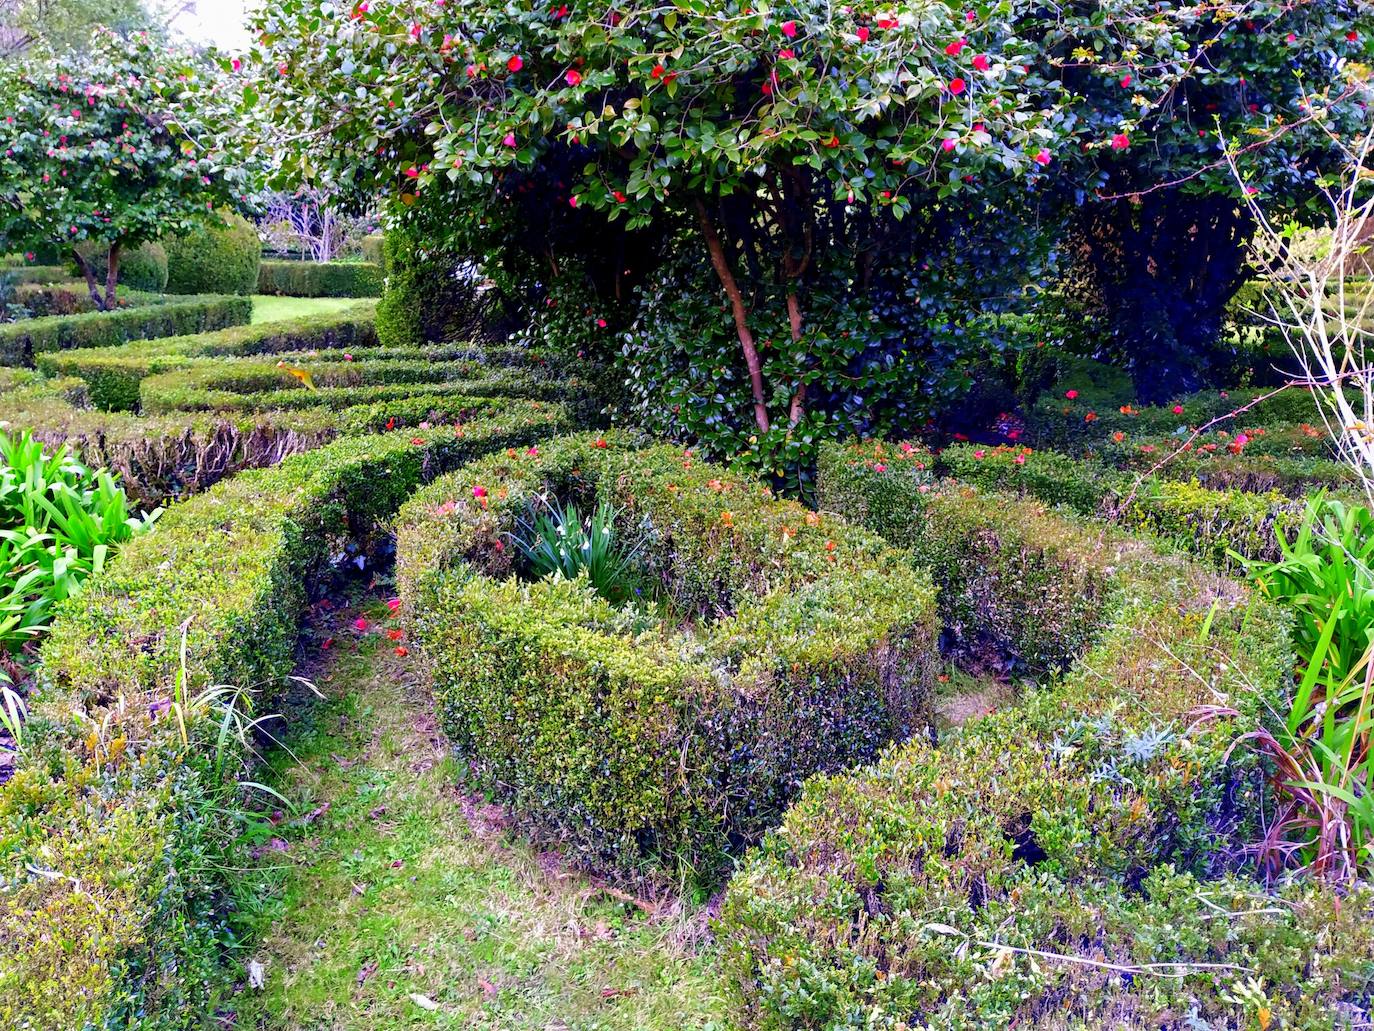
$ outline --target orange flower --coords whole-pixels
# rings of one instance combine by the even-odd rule
[[[1115,442],[1120,443],[1125,440],[1125,434],[1121,431],[1117,431],[1113,433],[1112,438]]]
[[[734,527],[733,518],[733,513],[730,511],[722,511],[720,517],[723,524],[728,527]]]
[[[1084,417],[1084,421],[1090,423],[1097,420],[1098,417],[1096,413],[1090,410]]]
[[[814,527],[818,526],[820,522],[820,517],[818,513],[812,512],[808,512],[805,517],[806,524],[809,526]]]

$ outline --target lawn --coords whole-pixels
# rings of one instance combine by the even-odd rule
[[[259,295],[254,295],[252,323],[257,324],[313,315],[336,312],[359,303],[356,298],[342,298],[320,297],[313,298]]]

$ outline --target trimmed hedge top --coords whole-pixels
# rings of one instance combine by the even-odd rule
[[[260,324],[248,324],[194,335],[176,336],[106,348],[88,348],[79,351],[39,355],[35,364],[49,376],[78,376],[90,382],[93,403],[108,410],[130,410],[138,406],[140,382],[150,375],[186,366],[195,358],[253,356],[318,348],[363,349],[376,343],[373,321],[374,303],[362,302],[343,311]]]
[[[210,971],[221,931],[217,908],[232,820],[226,809],[245,758],[239,738],[215,743],[222,703],[201,691],[225,683],[255,695],[270,695],[291,670],[298,620],[310,579],[348,536],[364,540],[419,483],[493,448],[519,445],[562,428],[559,414],[537,418],[515,404],[506,414],[452,428],[345,439],[267,470],[246,472],[168,511],[156,533],[138,539],[84,593],[62,605],[42,651],[47,684],[31,702],[29,757],[0,790],[0,946],[9,960],[0,969],[0,1022],[7,1026],[59,1027],[118,1026],[149,1020],[170,1026],[205,1010]]]
[[[66,349],[110,346],[137,340],[206,332],[249,323],[252,316],[251,298],[208,295],[184,298],[161,304],[109,311],[31,319],[0,325],[0,365],[32,365],[36,354]]]
[[[384,279],[381,266],[372,262],[346,261],[319,262],[280,260],[263,260],[259,268],[256,292],[261,294],[306,297],[380,297]]]
[[[928,727],[935,646],[933,592],[927,578],[875,538],[832,517],[820,517],[676,448],[613,434],[567,438],[481,460],[428,486],[404,506],[398,518],[397,582],[408,619],[431,673],[449,734],[475,781],[499,794],[532,826],[569,843],[588,859],[634,867],[646,861],[683,868],[708,881],[719,874],[725,856],[769,827],[806,775],[872,759],[883,744]],[[615,506],[617,533],[636,544],[636,564],[667,607],[616,609],[579,582],[522,582],[513,572],[518,550],[509,539],[531,504],[547,496],[574,501],[588,511],[600,500]]]
[[[1181,980],[1101,976],[1101,969],[1051,959],[1058,951],[1117,960],[1216,961],[1212,939],[1180,937],[1168,922],[1179,909],[1192,927],[1208,922],[1187,900],[1209,892],[1196,881],[1240,864],[1259,806],[1262,771],[1250,752],[1232,747],[1237,735],[1267,718],[1291,671],[1286,615],[1236,583],[1145,542],[1015,499],[952,483],[933,484],[921,455],[833,448],[823,456],[818,483],[822,504],[909,545],[936,576],[947,631],[959,642],[993,644],[1035,671],[1066,670],[1015,707],[970,722],[937,745],[914,739],[868,771],[812,781],[783,824],[744,865],[730,887],[721,924],[749,1027],[841,1027],[850,1013],[865,1012],[874,1026],[912,1025],[963,1028],[1033,1024],[1053,1011],[1067,1026],[1150,1025],[1187,1012],[1190,996],[1208,1018],[1227,1009],[1211,970]],[[1247,928],[1245,949],[1264,950],[1263,931]],[[1349,989],[1337,974],[1323,976],[1322,988]],[[1311,923],[1296,938],[1316,946]],[[1241,716],[1201,717],[1232,706]],[[1038,960],[1009,950],[1040,949]]]

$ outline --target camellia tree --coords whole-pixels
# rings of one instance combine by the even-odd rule
[[[1041,60],[1060,78],[1071,101],[1081,147],[1076,160],[1067,164],[1080,204],[1072,237],[1077,282],[1085,283],[1105,355],[1130,366],[1143,398],[1158,401],[1205,384],[1225,351],[1224,326],[1227,304],[1254,272],[1248,259],[1255,226],[1225,157],[1232,150],[1252,190],[1278,217],[1307,223],[1326,216],[1320,183],[1343,168],[1345,146],[1370,120],[1369,57],[1374,47],[1374,6],[1364,0],[1258,0],[1198,5],[1095,1],[1041,10],[1024,30],[1040,39]]]
[[[865,346],[876,292],[907,289],[924,251],[912,240],[967,210],[990,210],[987,198],[1025,189],[1050,173],[1068,130],[1055,84],[1038,74],[1033,43],[1018,35],[1012,5],[966,10],[941,3],[839,7],[807,0],[781,6],[615,3],[518,9],[496,2],[340,4],[287,0],[260,14],[264,104],[293,140],[314,141],[303,157],[310,171],[381,189],[402,205],[421,203],[494,215],[506,179],[548,164],[569,169],[536,185],[549,203],[659,235],[664,249],[684,248],[713,278],[733,334],[733,357],[716,381],[728,394],[716,421],[748,428],[754,448],[775,453],[784,439],[808,434],[864,395],[871,376],[891,377],[902,348]],[[921,334],[916,320],[895,333]],[[372,161],[358,169],[359,144]]]
[[[224,149],[234,141],[233,116],[240,104],[216,66],[173,52],[146,34],[123,36],[98,28],[84,50],[59,59],[40,55],[0,71],[0,249],[59,248],[70,253],[85,277],[92,300],[101,310],[115,306],[120,255],[127,249],[219,218],[216,209],[246,206],[253,172],[246,154]],[[105,283],[100,283],[88,255],[93,251],[104,254]]]

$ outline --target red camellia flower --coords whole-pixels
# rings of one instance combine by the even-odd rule
[[[1124,133],[1117,133],[1112,136],[1111,141],[1111,147],[1115,150],[1124,150],[1129,148],[1130,142],[1128,135]]]
[[[406,177],[414,179],[418,177],[419,172],[414,166],[406,169],[404,173]]]
[[[1347,41],[1352,42],[1357,42],[1359,37],[1358,32],[1353,29],[1346,34]]]
[[[354,621],[354,627],[360,631],[366,631],[369,625],[367,619],[361,616]]]
[[[575,69],[569,69],[565,74],[565,80],[569,86],[576,86],[580,84],[582,80],[581,73]]]
[[[485,488],[479,485],[473,487],[472,492],[474,498],[479,499],[483,498],[487,496],[487,492]]]
[[[797,27],[795,21],[790,20],[781,24],[780,28],[785,37],[794,38],[797,34]]]
[[[406,657],[408,654],[408,649],[402,645],[397,645],[394,650],[396,655],[400,657]]]
[[[616,190],[618,191],[613,191],[613,198],[619,203],[624,203],[628,200],[626,196],[623,192]]]
[[[951,94],[958,95],[962,93],[966,87],[966,81],[962,78],[955,78],[949,82],[948,87]]]
[[[890,30],[898,26],[898,21],[895,19],[886,18],[888,19],[879,19],[876,23],[879,28],[885,30]]]
[[[1065,397],[1070,400],[1075,400],[1078,396],[1078,391],[1075,389],[1070,389],[1065,392]]]
[[[1182,415],[1184,411],[1183,405],[1175,404],[1172,409],[1173,414],[1178,415]]]
[[[990,60],[985,54],[979,54],[974,57],[972,61],[973,67],[980,71],[987,71],[990,66]]]
[[[950,56],[959,56],[962,50],[967,44],[966,40],[961,39],[947,45],[945,49],[946,54]]]
[[[578,205],[578,199],[576,195],[569,197],[569,205],[575,209]]]
[[[508,70],[513,73],[520,71],[523,66],[523,59],[518,55],[512,55],[509,59],[507,63]]]
[[[957,145],[957,140],[953,138],[947,138],[943,140],[941,145],[943,150],[947,152],[954,150]]]
[[[866,27],[861,26],[856,31],[856,35],[860,42],[866,42],[869,38],[870,34],[870,30]]]
[[[1047,150],[1042,149],[1034,156],[1033,160],[1042,166],[1047,166],[1052,160],[1051,156]]]
[[[790,48],[786,48],[779,51],[779,59],[784,59],[789,60],[795,58],[795,52]]]
[[[1132,76],[1128,74],[1121,78],[1120,85],[1123,88],[1129,88],[1132,82]]]
[[[599,438],[594,442],[593,446],[599,449],[604,449],[608,447],[607,441],[603,438]]]

